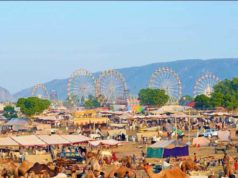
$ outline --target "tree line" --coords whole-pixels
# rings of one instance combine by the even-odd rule
[[[222,81],[221,81],[214,86],[213,88],[214,90],[210,97],[207,96],[202,94],[195,97],[194,102],[195,100],[195,108],[200,109],[213,109],[217,107],[223,107],[229,110],[233,110],[238,108],[238,78],[234,78],[231,80],[226,79]]]

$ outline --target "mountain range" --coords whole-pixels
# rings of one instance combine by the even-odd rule
[[[216,75],[220,80],[226,79],[230,79],[234,77],[238,77],[238,58],[231,58],[227,59],[210,59],[204,60],[198,59],[178,60],[170,62],[162,62],[141,66],[116,69],[118,71],[123,75],[127,84],[129,91],[129,93],[133,95],[137,95],[140,89],[146,88],[149,80],[152,74],[157,68],[162,67],[168,67],[175,71],[179,76],[182,82],[182,94],[184,95],[189,94],[187,95],[192,95],[194,83],[200,76],[206,72],[210,72]],[[57,92],[59,100],[63,100],[67,98],[67,85],[68,79],[55,79],[44,84],[49,91],[54,90]],[[12,98],[16,99],[20,97],[27,97],[31,95],[32,86],[31,88],[24,89],[14,94]],[[96,78],[100,73],[94,73]],[[1,96],[1,88],[0,91],[0,98]],[[11,98],[10,96],[7,97]]]

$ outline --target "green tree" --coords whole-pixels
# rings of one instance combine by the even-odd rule
[[[16,112],[14,107],[10,105],[8,105],[4,107],[3,116],[7,118],[8,119],[17,118],[17,112]]]
[[[180,98],[182,99],[179,100],[179,104],[183,106],[187,106],[186,105],[194,100],[192,96],[188,95],[186,95]]]
[[[195,108],[198,109],[209,109],[211,108],[210,99],[209,97],[203,94],[201,95],[199,95],[195,97]]]
[[[164,105],[168,102],[169,96],[167,95],[166,94],[164,90],[158,89],[152,89],[149,88],[145,89],[141,89],[139,93],[140,104],[141,103],[143,105],[158,106],[160,107]]]
[[[84,103],[85,108],[90,109],[100,107],[100,103],[97,98],[96,98],[93,96],[89,96],[89,97]]]
[[[224,100],[224,95],[222,93],[218,92],[215,92],[211,94],[210,103],[213,107],[218,107],[223,106]]]
[[[229,110],[237,109],[238,107],[238,78],[234,78],[231,80],[226,79],[222,81],[221,81],[217,84],[214,87],[214,91],[211,97],[211,104],[214,106],[222,106],[228,109]]]
[[[37,97],[31,97],[27,98],[20,98],[17,102],[17,107],[20,107],[21,112],[26,115],[28,116],[32,116],[36,114],[40,114],[50,106],[50,101],[43,99],[41,99]]]

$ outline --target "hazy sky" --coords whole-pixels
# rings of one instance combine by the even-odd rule
[[[169,61],[181,59],[201,58],[205,59],[210,58],[238,57],[238,2],[215,2],[210,2],[0,2],[0,86],[4,87],[14,92],[33,85],[40,82],[45,82],[54,79],[67,78],[72,72],[78,68],[85,68],[93,72],[110,68],[116,68],[142,65],[162,61]]]

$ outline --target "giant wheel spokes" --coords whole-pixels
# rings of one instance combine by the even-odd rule
[[[213,74],[209,72],[206,72],[197,79],[194,86],[193,93],[194,97],[197,97],[195,96],[203,94],[205,95],[209,97],[210,97],[213,91],[213,89],[214,85],[215,85],[219,82],[219,78]]]
[[[37,84],[33,87],[32,92],[32,96],[35,96],[39,98],[45,99],[49,99],[49,94],[47,89],[44,84]]]
[[[95,89],[96,84],[95,80],[92,74],[86,70],[84,69],[81,69],[77,70],[73,73],[71,75],[68,81],[68,98],[72,105],[73,104],[75,106],[79,106],[83,105],[85,100],[90,96],[95,96],[96,94],[96,87]]]
[[[115,70],[107,70],[103,72],[102,72],[99,77],[97,81],[97,96],[100,96],[105,98],[106,99],[106,103],[110,104],[119,103],[125,103],[127,99],[127,86],[124,78],[120,73]]]
[[[180,79],[178,75],[171,69],[167,67],[160,67],[162,68],[158,68],[152,75],[149,81],[148,86],[150,88],[156,88],[165,90],[166,93],[169,97],[169,102],[167,103],[172,104],[177,103],[180,98],[181,98],[182,92],[182,84]]]

